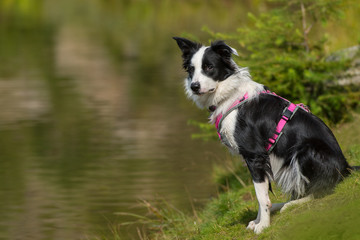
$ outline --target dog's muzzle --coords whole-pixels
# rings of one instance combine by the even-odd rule
[[[199,82],[195,82],[191,83],[190,87],[193,92],[197,94],[198,92],[199,94],[200,87],[201,87]]]

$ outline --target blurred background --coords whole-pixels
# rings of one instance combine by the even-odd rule
[[[181,68],[181,54],[172,36],[186,36],[207,43],[209,36],[202,28],[229,33],[248,23],[247,12],[256,14],[273,6],[262,0],[228,1],[116,0],[0,0],[0,231],[0,239],[100,239],[113,235],[113,227],[133,218],[116,213],[124,212],[143,215],[147,212],[138,201],[143,200],[154,201],[165,200],[183,211],[191,211],[192,205],[200,206],[217,192],[212,180],[212,164],[228,156],[218,142],[191,140],[191,134],[198,129],[188,124],[188,119],[204,121],[208,114],[199,110],[185,98],[183,91],[183,79],[186,75]],[[326,27],[333,36],[328,47],[329,52],[357,44],[359,37],[358,25],[360,14],[353,9],[349,9],[342,21],[329,23]],[[122,236],[136,239],[136,227],[116,227]]]

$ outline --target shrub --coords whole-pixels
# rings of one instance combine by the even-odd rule
[[[278,94],[294,102],[301,102],[309,106],[313,113],[319,116],[327,123],[339,123],[350,118],[350,109],[357,107],[359,99],[359,93],[358,88],[340,85],[337,80],[337,76],[351,66],[352,59],[337,57],[335,61],[330,59],[324,48],[328,45],[328,38],[326,33],[319,37],[319,32],[324,32],[323,27],[326,22],[330,20],[338,19],[343,15],[343,10],[351,4],[347,1],[332,0],[302,1],[296,0],[292,1],[282,0],[273,1],[277,7],[258,16],[249,13],[248,17],[252,20],[252,24],[238,29],[237,33],[231,34],[215,33],[208,29],[204,28],[210,34],[212,39],[218,39],[231,40],[239,44],[239,58],[235,60],[242,66],[249,66],[253,79],[267,86]]]

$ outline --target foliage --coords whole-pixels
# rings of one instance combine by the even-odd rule
[[[349,67],[352,59],[343,59],[339,58],[335,61],[329,60],[329,54],[325,51],[328,43],[328,37],[326,33],[319,37],[319,32],[323,32],[323,26],[327,21],[341,18],[344,9],[354,3],[347,1],[331,0],[305,1],[293,0],[295,1],[277,0],[272,2],[278,7],[257,17],[249,12],[248,16],[252,21],[252,25],[241,28],[234,34],[215,33],[205,28],[211,35],[213,39],[222,39],[234,41],[240,45],[238,63],[243,66],[249,66],[254,80],[267,86],[280,95],[294,102],[301,102],[309,106],[314,114],[319,116],[328,123],[338,123],[349,118],[351,108],[357,107],[360,95],[358,89],[353,93],[354,88],[347,86],[340,86],[337,82],[337,75]]]

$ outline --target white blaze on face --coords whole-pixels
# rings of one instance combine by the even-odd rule
[[[189,80],[189,84],[197,82],[201,83],[200,84],[200,89],[199,94],[204,94],[209,92],[213,92],[216,88],[218,83],[213,79],[209,77],[208,77],[203,73],[202,66],[203,58],[205,51],[205,50],[210,47],[201,47],[193,56],[191,60],[192,65],[195,69],[191,82]]]

